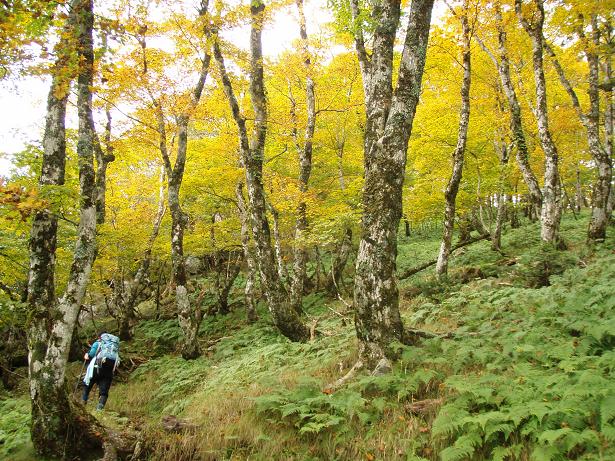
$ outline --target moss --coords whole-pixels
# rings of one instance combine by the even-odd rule
[[[0,400],[0,459],[22,460],[33,459],[34,455],[33,446],[30,439],[30,402],[26,397],[20,398],[8,398],[4,400]]]

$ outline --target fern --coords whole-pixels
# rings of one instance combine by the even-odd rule
[[[440,455],[442,461],[458,461],[470,458],[477,448],[481,445],[482,440],[477,434],[470,434],[459,437],[455,442],[454,445],[443,450]]]

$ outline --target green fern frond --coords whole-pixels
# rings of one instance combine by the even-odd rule
[[[606,427],[611,420],[615,417],[615,395],[610,394],[603,399],[600,405],[600,409],[601,427]]]
[[[445,448],[441,453],[441,461],[459,461],[470,458],[478,447],[482,444],[482,439],[477,433],[472,433],[460,437],[456,440],[453,446]]]

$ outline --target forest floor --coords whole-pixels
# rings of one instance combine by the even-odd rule
[[[541,245],[537,223],[506,231],[501,253],[493,252],[485,240],[455,252],[448,279],[437,281],[431,268],[400,282],[401,310],[406,326],[441,334],[412,347],[396,345],[399,358],[392,373],[382,376],[358,375],[339,390],[328,392],[326,387],[347,372],[356,359],[356,342],[352,318],[344,303],[317,293],[305,297],[306,321],[317,323],[318,336],[307,344],[290,343],[273,329],[264,305],[260,305],[261,321],[248,325],[241,307],[241,289],[237,286],[231,300],[236,307],[229,315],[205,317],[201,330],[202,358],[185,362],[175,349],[180,333],[176,319],[140,321],[132,341],[122,344],[123,367],[112,387],[106,410],[94,412],[95,398],[88,406],[99,419],[118,428],[129,426],[143,434],[143,459],[176,461],[197,459],[216,460],[506,460],[615,459],[615,237],[591,249],[585,245],[586,215],[577,220],[566,215],[561,230],[568,249],[560,251]],[[24,379],[15,391],[0,393],[0,459],[35,460],[29,440],[27,384]],[[400,238],[399,273],[433,258],[439,245],[439,235]],[[188,428],[178,432],[167,432],[160,420],[171,415],[186,421]],[[69,382],[76,383],[81,364],[72,363]]]

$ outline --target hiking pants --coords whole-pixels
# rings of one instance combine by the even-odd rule
[[[84,402],[87,402],[91,390],[95,383],[97,384],[99,389],[99,406],[104,407],[107,399],[113,376],[113,370],[116,362],[112,360],[105,360],[103,364],[99,367],[96,367],[93,375],[88,386],[84,386],[84,389],[82,398]]]

